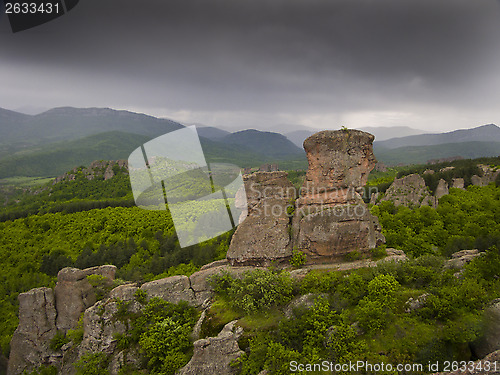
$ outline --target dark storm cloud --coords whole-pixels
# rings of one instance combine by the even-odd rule
[[[500,55],[500,8],[497,1],[431,0],[185,0],[171,1],[84,0],[69,14],[49,24],[19,34],[10,34],[6,29],[0,36],[2,51],[0,67],[7,69],[59,73],[60,90],[72,88],[83,96],[93,92],[96,98],[122,100],[124,105],[170,106],[195,110],[318,111],[387,107],[391,103],[448,102],[454,105],[483,105],[473,90],[489,91],[488,82],[498,74],[496,61]],[[23,76],[11,77],[12,82],[23,84]],[[492,88],[491,98],[498,99],[498,93]]]

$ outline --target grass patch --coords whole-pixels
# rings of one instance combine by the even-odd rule
[[[271,310],[249,315],[242,318],[238,321],[239,325],[244,328],[245,331],[250,330],[268,330],[278,326],[279,322],[284,316],[282,312],[278,309],[271,309]]]
[[[17,177],[12,177],[0,179],[0,185],[5,185],[21,187],[31,187],[35,186],[44,185],[55,178],[39,177],[33,177],[15,176]]]

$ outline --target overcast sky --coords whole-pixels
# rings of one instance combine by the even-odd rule
[[[61,18],[24,32],[12,33],[5,14],[0,20],[0,107],[11,109],[42,109],[61,106],[89,107],[93,106],[126,109],[169,118],[185,123],[199,123],[224,127],[270,129],[277,125],[295,124],[318,128],[381,126],[409,126],[430,131],[473,127],[488,123],[500,124],[500,2],[495,0],[109,0],[82,0],[73,10]]]

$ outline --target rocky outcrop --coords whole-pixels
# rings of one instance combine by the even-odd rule
[[[463,178],[453,178],[452,181],[452,188],[464,189],[465,183],[465,182]]]
[[[232,321],[226,325],[217,336],[198,340],[194,344],[194,349],[193,356],[187,365],[178,371],[178,375],[197,375],[201,374],[208,375],[228,375],[235,374],[237,370],[229,365],[244,353],[239,347],[237,341],[243,332],[243,328],[236,326],[236,321]]]
[[[448,184],[444,179],[440,179],[434,195],[436,198],[437,199],[438,199],[445,195],[449,194]]]
[[[435,198],[431,194],[428,188],[426,187],[424,179],[419,174],[411,174],[399,179],[396,178],[380,200],[381,201],[392,201],[396,207],[402,205],[408,207],[419,207],[424,205],[435,206],[436,202]]]
[[[48,365],[52,364],[52,351],[49,347],[50,340],[54,337],[57,331],[56,324],[56,311],[54,294],[52,289],[48,288],[37,288],[25,293],[21,293],[18,298],[19,302],[19,324],[15,332],[11,341],[11,350],[9,360],[7,374],[12,375],[22,374],[25,370],[29,372],[40,365]]]
[[[369,174],[376,162],[372,149],[373,135],[358,130],[341,130],[339,131],[325,131],[314,134],[304,141],[304,148],[307,154],[309,165],[304,185],[301,190],[301,196],[296,200],[292,231],[294,241],[293,245],[306,254],[309,262],[320,262],[338,258],[354,250],[361,251],[373,248],[384,241],[378,221],[370,212],[357,191],[365,185]]]
[[[406,301],[405,306],[405,312],[408,313],[421,309],[425,304],[427,300],[427,299],[430,295],[429,293],[425,293],[415,298],[411,297]]]
[[[289,204],[295,199],[295,190],[285,172],[259,172],[243,177],[247,199],[248,215],[244,221],[239,225],[234,234],[227,253],[227,259],[233,265],[251,265],[268,266],[273,262],[283,262],[291,256],[291,246],[289,232],[290,219],[287,212]]]
[[[470,263],[474,259],[482,254],[476,249],[471,250],[463,250],[456,252],[452,254],[452,258],[446,261],[444,265],[445,268],[455,269],[459,269],[463,268],[466,264]]]
[[[66,181],[74,181],[77,177],[79,173],[89,180],[92,180],[96,177],[102,176],[106,180],[113,178],[115,174],[113,167],[117,166],[122,173],[128,174],[128,161],[126,160],[107,161],[103,160],[97,161],[92,162],[88,168],[75,167],[70,171],[60,176],[55,178],[52,184],[54,184]]]
[[[157,297],[172,303],[178,303],[182,300],[189,302],[191,304],[195,304],[195,297],[188,277],[183,275],[173,276],[149,282],[142,285],[140,290],[147,292],[148,298]]]
[[[56,303],[57,317],[56,323],[57,329],[66,332],[67,330],[75,327],[82,313],[96,302],[96,295],[94,289],[87,279],[88,275],[99,275],[105,277],[105,283],[112,285],[116,271],[116,267],[112,265],[105,266],[94,267],[82,270],[68,267],[61,270],[58,274],[58,281],[54,290]]]
[[[481,169],[482,173],[482,176],[472,175],[471,180],[472,184],[478,186],[486,186],[490,183],[495,182],[496,178],[500,175],[500,169],[490,167],[490,166],[480,164],[477,166]]]
[[[30,371],[41,365],[50,365],[60,363],[62,354],[53,352],[49,347],[51,339],[55,336],[58,331],[65,333],[68,329],[75,328],[82,313],[96,302],[96,297],[94,289],[87,280],[87,276],[95,274],[105,277],[104,282],[112,283],[116,270],[116,266],[101,266],[82,270],[74,268],[64,268],[58,274],[58,279],[55,289],[45,288],[38,288],[19,295],[19,324],[11,341],[11,351],[9,359],[8,374],[13,375],[21,374],[25,370]]]

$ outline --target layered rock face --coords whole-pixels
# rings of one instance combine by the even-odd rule
[[[239,225],[234,234],[226,257],[232,265],[255,265],[268,266],[274,261],[280,262],[287,259],[291,254],[292,250],[288,228],[290,223],[290,219],[287,213],[287,208],[295,198],[295,190],[285,172],[258,172],[244,177],[244,185],[247,197],[248,215],[244,221]]]
[[[315,134],[305,140],[304,145],[309,164],[305,182],[295,206],[295,215],[292,229],[294,242],[293,246],[306,253],[310,262],[334,259],[353,251],[361,251],[373,248],[384,241],[377,218],[371,215],[358,192],[356,192],[366,184],[369,173],[377,163],[372,150],[373,135],[358,130],[342,130],[338,131],[323,131]]]
[[[372,144],[375,137],[368,133],[357,130],[341,130],[339,131],[325,131],[319,132],[311,136],[304,141],[304,148],[306,152],[309,164],[305,182],[305,188],[311,190],[340,188],[361,187],[366,184],[370,171],[375,167],[376,163]]]

